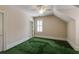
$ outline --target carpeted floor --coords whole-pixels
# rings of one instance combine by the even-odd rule
[[[4,52],[2,52],[0,53],[7,54],[74,54],[77,52],[65,41],[61,41],[52,39],[40,38],[35,37],[30,39],[29,40],[22,43]]]

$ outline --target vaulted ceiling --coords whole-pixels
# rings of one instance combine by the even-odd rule
[[[35,17],[38,16],[42,16],[53,15],[53,9],[52,11],[53,5],[49,5],[47,6],[47,10],[42,14],[41,15],[37,9],[38,7],[35,6],[37,5],[18,5],[15,7],[17,7],[24,10],[30,15]],[[37,6],[39,6],[38,4]]]
[[[45,8],[47,8],[45,12],[41,14],[40,14],[38,10],[40,7],[41,6],[45,6],[43,5],[14,5],[14,7],[22,9],[24,12],[25,10],[27,14],[33,17],[43,16],[54,15],[58,17],[67,22],[68,22],[72,19],[74,19],[72,18],[76,16],[75,15],[79,14],[75,11],[78,11],[79,13],[79,9],[78,6],[66,5],[47,5],[47,7]],[[75,14],[75,12],[76,12],[76,13]],[[72,16],[72,17],[71,18],[71,16]]]

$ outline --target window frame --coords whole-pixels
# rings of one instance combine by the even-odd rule
[[[36,25],[37,31],[38,32],[43,32],[43,20],[37,20],[36,24],[37,23]]]

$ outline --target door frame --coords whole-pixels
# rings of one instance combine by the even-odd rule
[[[5,51],[6,49],[6,45],[5,34],[5,20],[4,22],[5,18],[5,11],[0,10],[0,12],[2,15],[2,51]]]

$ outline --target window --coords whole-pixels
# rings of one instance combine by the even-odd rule
[[[43,21],[41,20],[37,20],[37,32],[42,32],[43,30]]]

